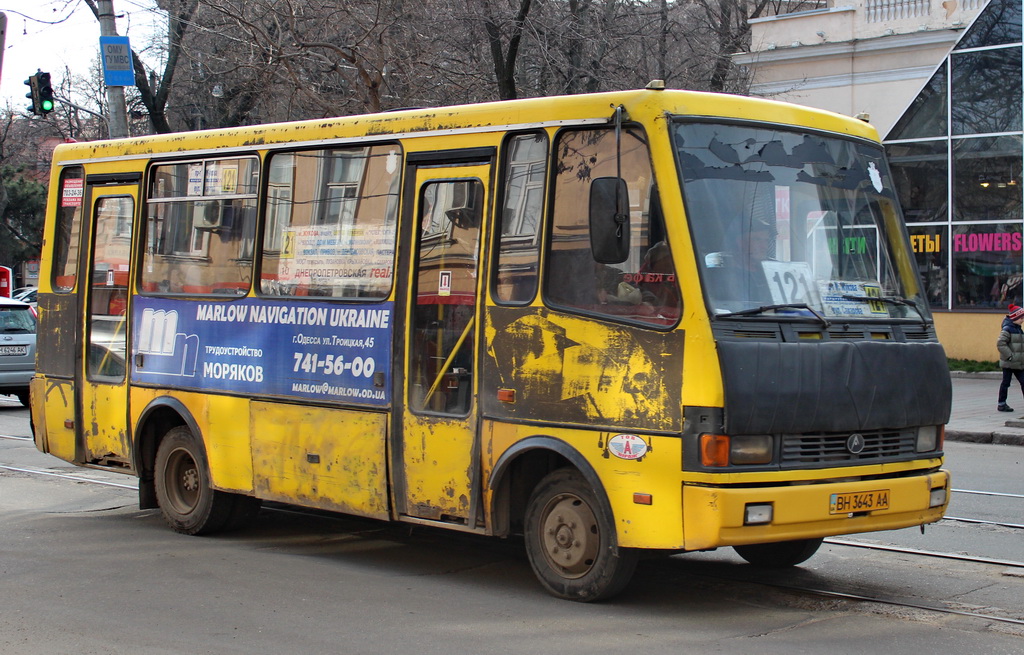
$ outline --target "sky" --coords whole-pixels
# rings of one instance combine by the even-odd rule
[[[26,79],[39,69],[51,73],[53,86],[57,89],[68,68],[73,76],[87,76],[99,53],[100,28],[90,9],[80,0],[0,0],[0,10],[8,17],[0,76],[0,107],[9,103],[16,109],[28,106]],[[162,18],[161,14],[151,9],[156,3],[151,0],[113,0],[118,35],[130,37],[132,48],[137,51],[149,41],[149,36]]]

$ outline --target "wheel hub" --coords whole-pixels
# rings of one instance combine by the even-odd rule
[[[194,467],[184,470],[182,477],[182,485],[184,489],[194,492],[199,489],[199,477],[198,472]]]
[[[169,458],[167,477],[167,483],[168,502],[173,506],[174,510],[182,514],[188,514],[196,508],[201,492],[201,478],[199,469],[195,461],[189,452],[183,449],[178,449]]]
[[[600,543],[600,535],[595,517],[589,506],[576,496],[567,494],[552,499],[548,506],[542,529],[542,535],[546,558],[567,577],[580,577],[586,574],[594,564]]]

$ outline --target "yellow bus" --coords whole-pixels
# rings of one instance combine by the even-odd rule
[[[36,445],[60,459],[138,476],[141,508],[159,508],[171,528],[190,535],[238,527],[268,501],[522,540],[535,573],[550,594],[582,602],[609,597],[627,585],[640,554],[732,548],[752,564],[784,568],[810,558],[825,536],[918,526],[941,519],[950,495],[942,449],[952,390],[877,132],[866,123],[826,112],[758,99],[664,89],[657,83],[632,91],[490,103],[65,145],[54,151],[39,287],[39,352],[31,396]]]

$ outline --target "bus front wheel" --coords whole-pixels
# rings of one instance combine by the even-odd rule
[[[764,568],[786,568],[795,566],[805,561],[815,554],[822,542],[822,538],[769,543],[734,546],[734,550],[745,560],[750,564]]]
[[[204,450],[198,438],[186,426],[179,426],[170,430],[160,443],[155,460],[155,481],[158,504],[165,520],[178,533],[194,535],[211,533],[223,529],[232,518],[233,500],[232,495],[212,489]]]
[[[637,561],[637,551],[614,548],[614,527],[610,517],[594,491],[579,472],[569,467],[550,472],[537,486],[531,495],[526,508],[524,532],[527,554],[533,570],[544,587],[556,597],[585,602],[609,598],[622,590],[632,577]]]

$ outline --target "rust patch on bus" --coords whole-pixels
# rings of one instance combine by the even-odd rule
[[[681,332],[661,332],[637,326],[619,325],[542,309],[493,308],[488,314],[487,337],[488,344],[482,400],[486,413],[496,416],[551,420],[565,422],[676,431],[681,430],[681,401],[683,336]],[[515,389],[516,404],[502,403],[497,400],[498,388]]]

